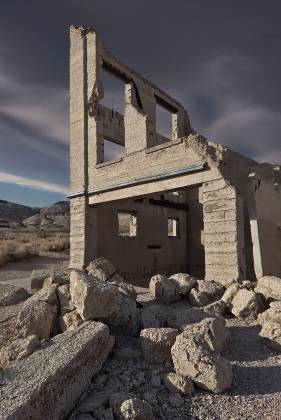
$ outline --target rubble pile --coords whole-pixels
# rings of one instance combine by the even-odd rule
[[[227,322],[231,318],[253,321],[261,326],[260,337],[274,349],[281,350],[281,279],[274,277],[263,277],[255,283],[247,281],[242,283],[232,282],[227,289],[219,283],[195,278],[185,273],[177,273],[169,277],[158,274],[152,277],[149,286],[149,298],[140,299],[134,287],[124,281],[110,262],[102,257],[91,262],[86,271],[72,270],[68,275],[33,272],[32,279],[33,295],[20,288],[1,285],[0,298],[1,333],[0,338],[0,363],[2,388],[0,396],[0,408],[4,418],[23,418],[30,411],[37,418],[48,415],[51,419],[91,420],[178,418],[188,416],[188,402],[191,395],[206,390],[218,395],[232,386],[232,363],[224,356],[231,343],[231,337]],[[60,397],[53,398],[56,388]]]

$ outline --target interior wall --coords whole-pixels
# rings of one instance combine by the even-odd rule
[[[191,188],[187,188],[185,191],[186,198],[186,202],[188,206],[187,229],[187,272],[190,274],[199,278],[205,278],[205,260],[204,237],[203,209],[202,194],[202,188],[198,186]]]
[[[179,272],[186,272],[187,268],[187,210],[171,208],[149,204],[149,198],[147,197],[141,200],[143,201],[131,199],[102,204],[97,207],[98,211],[98,255],[103,256],[109,259],[119,271],[126,281],[142,286],[147,286],[149,280],[152,275],[160,273],[167,275]],[[137,220],[137,237],[126,237],[118,235],[118,211],[125,211],[136,212]],[[168,218],[174,218],[179,220],[179,237],[168,237]]]

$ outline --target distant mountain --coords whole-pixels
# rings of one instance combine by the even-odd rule
[[[42,208],[36,208],[8,202],[4,200],[0,200],[0,227],[12,227],[23,226],[27,228],[34,229],[38,228],[45,229],[56,229],[61,228],[68,229],[70,224],[70,219],[69,202],[65,201],[62,201],[55,203],[48,207]]]
[[[32,216],[40,211],[40,208],[30,207],[23,205],[9,202],[5,200],[0,200],[0,224],[4,224],[5,220],[9,225],[15,224],[22,223],[23,220],[27,218]]]
[[[59,201],[48,207],[40,209],[39,213],[36,214],[28,218],[23,221],[23,225],[28,228],[33,228],[54,229],[63,228],[68,229],[70,225],[70,209],[69,202],[65,201]]]

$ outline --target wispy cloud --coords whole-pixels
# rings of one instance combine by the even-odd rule
[[[0,183],[6,183],[20,185],[34,189],[46,191],[59,193],[63,194],[67,194],[68,190],[66,186],[56,184],[40,180],[23,177],[16,175],[0,171]]]

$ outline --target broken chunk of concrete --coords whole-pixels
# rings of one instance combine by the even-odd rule
[[[168,304],[178,301],[181,299],[180,289],[177,282],[172,279],[159,274],[157,274],[151,278],[149,285],[149,290],[152,297],[154,297],[157,302]]]
[[[256,319],[259,313],[263,312],[266,308],[265,304],[261,296],[257,294],[252,291],[245,289],[240,289],[236,294],[233,299],[230,306],[231,313],[235,316],[239,318],[251,318]]]
[[[8,284],[5,284],[1,283],[0,286],[0,306],[6,306],[18,304],[20,302],[25,300],[30,296],[26,289],[16,286]]]
[[[180,292],[183,296],[187,296],[191,290],[191,289],[197,285],[197,279],[194,277],[193,277],[186,273],[178,273],[171,275],[169,278],[175,281],[178,285]]]
[[[209,304],[210,302],[208,298],[205,294],[205,293],[199,291],[195,288],[193,288],[190,292],[188,296],[188,298],[192,306],[199,307],[203,307]]]
[[[83,320],[98,319],[104,319],[110,316],[116,312],[119,306],[120,296],[120,292],[115,287],[104,281],[101,281],[81,271],[72,270],[70,276],[70,289],[71,299],[78,313],[79,313]]]
[[[178,330],[170,328],[149,328],[147,329],[143,329],[140,334],[141,342],[145,360],[151,363],[162,363],[168,360],[171,360],[171,348],[175,342],[176,338],[178,334]]]
[[[83,323],[83,321],[81,317],[75,309],[74,311],[68,312],[63,315],[60,315],[59,320],[59,327],[60,331],[65,332],[63,331],[71,330],[75,329]]]
[[[41,269],[37,270],[34,270],[32,271],[30,279],[31,289],[36,290],[41,289],[43,286],[45,279],[49,277],[52,273],[51,274],[51,270],[45,269]]]
[[[139,333],[141,323],[140,316],[140,311],[136,305],[136,301],[132,300],[121,294],[119,294],[118,299],[118,304],[110,316],[102,317],[103,321],[111,327],[116,334],[135,335]]]
[[[40,342],[36,336],[32,335],[25,338],[19,338],[4,346],[0,350],[0,368],[5,369],[15,361],[24,359],[30,355],[40,346]]]
[[[114,343],[113,337],[109,335],[109,330],[107,326],[99,322],[86,322],[74,331],[68,331],[53,338],[46,347],[35,352],[26,359],[14,363],[12,367],[7,369],[2,376],[1,380],[0,411],[3,419],[41,419],[46,418],[54,420],[60,420],[66,418],[75,406],[77,401],[90,384],[93,376],[100,370]]]
[[[99,257],[90,262],[86,270],[92,276],[101,281],[111,281],[124,282],[123,278],[118,274],[118,270],[116,270],[116,269],[110,261],[103,257]]]
[[[239,291],[239,287],[238,283],[234,282],[236,283],[232,283],[225,291],[221,299],[223,301],[228,305],[231,303],[234,297],[237,293]]]
[[[137,293],[135,289],[131,284],[123,282],[111,281],[108,283],[116,287],[118,287],[117,288],[121,294],[128,298],[132,300],[136,300],[137,298]]]
[[[267,300],[277,300],[281,301],[281,279],[277,277],[273,276],[266,276],[259,278],[257,281],[257,285],[255,289],[256,294],[257,293],[261,293]]]
[[[259,336],[263,338],[268,345],[275,350],[281,351],[281,321],[277,322],[272,320],[264,322],[261,330],[259,334]]]
[[[208,280],[199,280],[197,283],[197,290],[202,293],[204,293],[207,297],[210,303],[214,302],[220,299],[223,295],[225,291],[225,287],[220,283],[214,281]]]
[[[257,322],[258,324],[263,325],[267,322],[276,322],[281,324],[281,301],[275,301],[271,303],[269,308],[263,312],[258,315]]]
[[[73,302],[71,300],[70,290],[70,286],[67,284],[66,284],[59,287],[58,286],[57,293],[59,305],[59,311],[61,315],[63,315],[74,310],[75,309],[74,306]]]
[[[220,317],[224,317],[224,314],[225,316],[227,310],[227,306],[225,302],[223,300],[219,300],[203,307],[204,312],[205,312],[210,315]]]
[[[57,307],[48,303],[44,301],[38,300],[32,300],[28,299],[23,306],[18,315],[15,324],[15,331],[16,337],[26,337],[32,335],[36,335],[40,339],[47,339],[50,337],[55,321],[57,313]]]
[[[172,357],[175,369],[178,374],[184,377],[190,378],[199,387],[218,393],[231,386],[232,378],[232,370],[231,363],[220,355],[217,349],[221,348],[224,340],[220,341],[219,336],[215,338],[213,332],[210,328],[211,321],[203,322],[187,326],[181,335],[177,336],[176,341],[171,350]]]
[[[188,395],[194,392],[194,387],[193,383],[190,378],[185,378],[173,372],[169,372],[168,374],[164,375],[164,382],[165,384],[167,389],[172,393],[180,393],[186,395]]]
[[[155,417],[154,417],[151,406],[145,401],[138,398],[132,398],[134,399],[129,399],[124,401],[121,406],[120,409],[120,420],[154,420]]]

